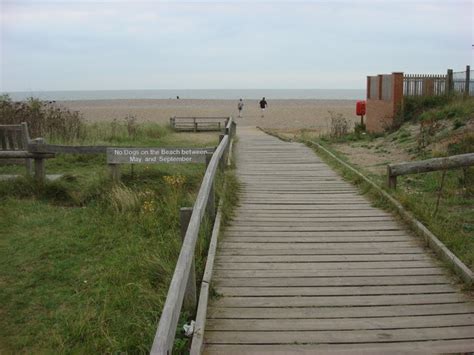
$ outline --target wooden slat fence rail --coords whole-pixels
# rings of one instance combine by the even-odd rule
[[[441,75],[409,74],[405,74],[404,77],[403,88],[404,96],[431,96],[435,95],[437,96],[445,94],[446,92],[447,75]]]
[[[235,133],[235,124],[231,118],[228,119],[224,134],[208,165],[190,217],[180,253],[170,285],[165,303],[150,354],[170,354],[172,350],[177,326],[184,300],[189,298],[189,293],[195,292],[195,285],[190,285],[189,279],[194,275],[193,264],[196,244],[202,219],[207,210],[209,210],[208,203],[214,200],[212,195],[214,190],[214,182],[218,168],[226,166],[223,162],[227,161],[231,139]]]
[[[40,153],[63,154],[105,154],[108,147],[106,146],[73,146],[61,145],[43,144],[39,145],[35,144],[28,144],[28,151],[34,153]]]
[[[472,73],[468,64],[465,71],[459,71],[455,72],[451,69],[448,69],[446,74],[404,74],[403,91],[403,96],[437,96],[451,94],[455,92],[460,93],[466,96],[474,95],[474,82],[472,79],[471,81]]]
[[[392,164],[387,165],[388,186],[391,188],[396,188],[397,182],[397,176],[443,170],[461,168],[474,165],[474,153],[467,153],[469,154],[464,154],[441,158],[436,158],[420,161]]]
[[[195,132],[202,131],[220,131],[227,127],[230,117],[177,117],[175,116],[170,118],[170,125],[172,129],[179,131],[191,131]]]

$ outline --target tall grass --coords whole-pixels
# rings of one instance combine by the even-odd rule
[[[0,124],[18,124],[25,121],[28,125],[31,138],[46,137],[51,140],[57,140],[67,142],[81,139],[84,135],[84,120],[81,114],[78,112],[59,107],[52,102],[46,101],[41,101],[32,97],[26,101],[14,102],[8,95],[0,96]]]
[[[47,162],[47,173],[57,172],[65,175],[59,180],[38,185],[33,179],[23,178],[12,181],[0,181],[0,271],[2,314],[0,321],[0,353],[145,353],[149,351],[181,246],[178,210],[182,207],[192,207],[204,173],[204,165],[139,165],[131,171],[129,166],[122,166],[122,185],[114,185],[107,179],[104,155],[59,155]],[[217,135],[208,141],[195,141],[192,134],[174,135],[166,128],[153,124],[138,124],[131,118],[110,123],[90,124],[83,123],[81,136],[67,136],[54,132],[49,136],[57,142],[81,142],[110,145],[129,144],[136,146],[161,146],[165,145],[208,146],[217,143]],[[198,279],[202,273],[209,241],[210,221],[204,219],[196,249],[196,263]],[[0,167],[1,172],[17,172],[10,167]],[[186,313],[181,320],[188,320]],[[184,342],[178,336],[177,343]],[[25,121],[18,116],[18,122]]]

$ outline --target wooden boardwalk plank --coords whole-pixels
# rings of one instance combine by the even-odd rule
[[[372,330],[342,330],[320,331],[257,331],[253,332],[249,331],[210,331],[206,333],[206,339],[208,343],[214,344],[272,344],[313,343],[317,344],[352,343],[392,342],[397,341],[401,342],[427,340],[453,339],[470,339],[474,340],[474,325],[469,326],[444,327],[432,328],[416,328]]]
[[[313,278],[309,277],[261,278],[218,278],[214,281],[216,286],[239,287],[316,287],[341,286],[353,286],[357,285],[362,286],[391,285],[413,285],[446,284],[450,282],[443,276],[421,275],[423,276],[413,276],[409,277],[403,276],[381,276],[341,277]],[[452,289],[453,293],[456,290]]]
[[[242,185],[232,221],[219,241],[212,282],[215,296],[208,305],[204,352],[220,354],[241,353],[280,353],[337,351],[351,353],[355,350],[369,353],[394,352],[419,350],[425,352],[465,352],[474,350],[474,304],[470,296],[461,292],[457,283],[417,238],[413,237],[392,215],[375,207],[317,157],[310,149],[299,143],[285,143],[254,129],[241,129],[236,147],[238,176]]]
[[[327,319],[319,319],[316,321],[313,319],[284,319],[277,322],[272,319],[257,319],[253,320],[241,319],[236,319],[231,323],[221,319],[210,319],[206,327],[209,330],[224,331],[280,331],[289,330],[293,331],[342,330],[353,330],[416,328],[444,327],[453,326],[468,326],[474,324],[474,313],[460,314],[417,316],[391,317],[351,318]]]
[[[469,314],[474,313],[474,306],[470,303],[446,303],[448,304],[403,305],[375,306],[371,307],[359,306],[333,307],[312,307],[274,308],[270,307],[264,308],[254,308],[250,307],[240,308],[211,307],[208,314],[208,319],[216,319],[220,318],[225,319],[325,319],[348,318],[382,317],[409,316],[421,316],[453,314]]]

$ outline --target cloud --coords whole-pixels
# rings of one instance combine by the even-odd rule
[[[463,66],[471,60],[471,26],[470,1],[307,1],[303,2],[271,1],[155,1],[45,1],[2,1],[2,71],[1,86],[3,90],[37,89],[150,88],[167,88],[178,83],[183,87],[266,87],[270,84],[282,88],[289,84],[295,87],[365,87],[365,75],[380,71],[407,70],[444,72],[446,68]]]

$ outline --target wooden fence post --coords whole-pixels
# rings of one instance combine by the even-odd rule
[[[470,65],[467,65],[466,68],[465,85],[464,95],[465,97],[469,97],[470,93]]]
[[[21,124],[22,128],[22,136],[23,142],[22,140],[23,148],[24,150],[28,150],[28,144],[30,143],[30,139],[28,129],[27,123],[26,122],[22,122]],[[25,159],[25,164],[26,172],[28,176],[31,176],[33,172],[33,168],[32,159]]]
[[[225,160],[224,159],[225,151],[221,159],[220,160],[218,165],[220,170],[223,171],[225,167],[225,162],[224,164]],[[220,134],[219,137],[219,144],[221,143],[225,136],[224,134]]]
[[[121,173],[120,170],[120,164],[108,164],[109,169],[109,173],[111,178],[114,182],[119,182],[120,180]]]
[[[211,186],[211,188],[208,201],[206,208],[206,210],[211,220],[213,220],[215,215],[215,183],[213,182]],[[206,155],[206,169],[212,159],[213,153],[209,153],[207,154]]]
[[[34,160],[34,176],[36,180],[37,181],[41,183],[45,181],[46,176],[45,169],[45,162],[43,158],[41,157],[35,157]],[[38,138],[34,141],[38,144],[44,144],[44,139],[42,138]]]
[[[446,82],[446,92],[448,95],[452,94],[453,90],[454,90],[453,71],[452,69],[448,69],[447,71]]]
[[[193,257],[189,277],[187,281],[186,286],[183,303],[183,310],[188,312],[192,314],[195,310],[197,304],[196,287],[195,264],[195,259],[193,254]],[[180,209],[180,228],[181,238],[183,242],[186,234],[193,210],[193,208],[189,207],[185,207]]]
[[[388,181],[387,179],[388,185],[388,187],[391,188],[396,189],[397,183],[397,176],[393,176],[392,173],[390,165],[387,165],[387,175]]]

